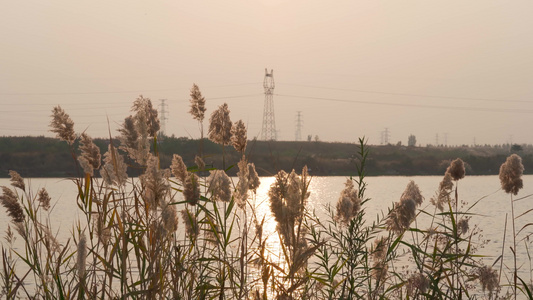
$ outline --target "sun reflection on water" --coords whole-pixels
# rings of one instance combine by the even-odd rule
[[[275,181],[275,177],[261,177],[261,183],[254,198],[251,202],[252,207],[254,208],[255,214],[249,214],[249,224],[254,224],[254,218],[256,218],[257,223],[262,225],[262,239],[265,243],[265,251],[264,255],[266,260],[283,268],[285,267],[285,262],[283,258],[283,251],[280,239],[276,229],[277,223],[271,211],[268,193],[271,186]],[[257,268],[251,272],[252,280],[255,281],[254,287],[262,291],[261,274],[261,268]],[[274,296],[274,291],[270,288],[267,292],[269,298]],[[259,242],[254,246],[259,254],[260,253]],[[276,271],[275,275],[279,275],[279,271]]]
[[[257,222],[262,225],[262,240],[265,241],[265,259],[270,263],[274,264],[286,272],[288,265],[283,252],[281,237],[278,233],[276,221],[270,207],[270,200],[268,194],[272,184],[275,183],[276,177],[261,177],[261,184],[255,195],[250,202],[256,214],[248,214],[248,220],[249,224],[254,224],[254,218],[257,218]],[[321,191],[325,183],[319,178],[312,178],[308,190],[311,193],[306,206],[309,211],[317,210],[317,215],[324,215],[325,211],[324,207],[317,204],[321,201],[329,202],[331,199],[323,199],[325,195]],[[261,267],[255,267],[249,275],[252,282],[255,282],[254,287],[262,291],[263,287],[261,281]],[[288,289],[290,284],[289,280],[283,280],[284,273],[274,268],[273,274],[279,282],[277,283],[282,285]],[[267,293],[268,299],[273,298],[276,294],[275,288],[270,284]],[[259,252],[258,243],[253,245]]]

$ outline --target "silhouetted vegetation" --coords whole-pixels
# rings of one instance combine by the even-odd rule
[[[466,168],[469,175],[498,175],[499,167],[510,153],[518,153],[522,158],[527,174],[533,173],[533,150],[531,146],[517,145],[442,147],[409,147],[393,145],[373,146],[373,152],[367,163],[369,167],[368,175],[441,175],[452,159],[460,158],[468,162]],[[246,151],[251,162],[255,163],[259,176],[270,176],[276,174],[278,170],[290,171],[308,166],[311,174],[317,176],[343,176],[351,174],[355,165],[353,159],[357,145],[350,143],[275,141],[262,141],[255,140],[249,141]],[[68,146],[59,139],[42,137],[0,137],[0,177],[8,177],[8,170],[16,170],[25,177],[56,177],[75,176],[76,167]],[[162,167],[169,167],[173,153],[180,152],[186,164],[192,164],[202,144],[206,162],[211,167],[222,168],[222,147],[206,139],[202,142],[182,137],[166,137],[158,141],[158,149]],[[239,154],[226,150],[226,160],[230,164],[236,164],[240,158]],[[131,177],[140,175],[142,169],[136,168],[133,161],[128,161],[129,166],[128,173]],[[95,139],[94,143],[99,147],[102,153],[106,151],[109,143],[109,139]],[[235,175],[237,171],[229,169],[228,174]],[[114,144],[118,146],[118,140],[114,140]]]

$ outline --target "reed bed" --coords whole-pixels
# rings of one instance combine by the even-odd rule
[[[78,176],[71,179],[78,192],[77,205],[84,220],[73,225],[69,241],[59,244],[49,222],[50,198],[46,190],[32,191],[17,172],[10,171],[12,187],[2,187],[1,202],[12,221],[2,242],[1,296],[6,298],[65,299],[515,299],[532,298],[532,279],[520,277],[518,270],[526,268],[531,275],[531,257],[528,264],[517,261],[517,247],[525,247],[529,257],[531,222],[521,228],[514,228],[517,218],[527,218],[531,210],[515,212],[513,202],[527,198],[512,199],[522,187],[523,167],[519,155],[512,154],[499,170],[502,189],[509,193],[510,213],[509,224],[502,225],[502,234],[512,229],[512,241],[504,241],[501,252],[489,257],[477,254],[485,243],[479,227],[469,222],[483,198],[470,204],[461,198],[460,180],[465,176],[464,161],[457,159],[451,163],[433,197],[425,202],[416,183],[411,181],[393,206],[370,222],[364,211],[373,201],[365,196],[366,161],[370,151],[364,139],[358,141],[357,163],[352,178],[348,178],[336,205],[326,207],[327,218],[319,218],[307,205],[311,177],[305,168],[299,172],[277,172],[268,193],[269,207],[276,224],[276,235],[264,235],[265,218],[257,213],[257,189],[260,183],[254,165],[248,161],[246,127],[242,121],[232,123],[228,106],[224,104],[212,113],[209,120],[207,137],[223,147],[232,145],[242,158],[237,162],[224,161],[218,169],[205,163],[202,148],[206,101],[196,84],[191,90],[190,113],[198,122],[201,135],[198,154],[194,163],[187,166],[178,154],[174,154],[171,168],[160,168],[157,147],[159,120],[150,100],[141,96],[134,101],[130,115],[123,122],[117,144],[110,134],[108,151],[102,155],[87,133],[76,134],[70,116],[59,106],[52,110],[51,131],[71,146],[72,158],[79,162]],[[143,173],[138,179],[128,178],[127,168],[140,168]],[[423,216],[431,219],[428,229],[418,225],[417,218]],[[237,180],[232,180],[226,173],[231,168],[238,168]],[[14,238],[22,239],[24,248],[14,248]],[[504,264],[505,257],[512,257],[513,265]]]

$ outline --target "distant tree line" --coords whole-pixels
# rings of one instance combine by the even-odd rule
[[[518,153],[522,158],[526,174],[533,174],[533,148],[523,145],[460,147],[417,147],[410,144],[408,147],[399,145],[371,146],[367,162],[368,175],[442,175],[450,161],[458,157],[465,161],[468,174],[474,175],[497,175],[500,167],[510,152]],[[261,141],[253,140],[248,143],[246,152],[250,162],[254,163],[260,176],[271,176],[279,170],[291,171],[307,165],[312,175],[319,176],[348,176],[356,174],[355,160],[357,148],[356,143],[329,143],[316,140],[296,142],[284,141]],[[74,157],[79,153],[71,153],[67,144],[54,138],[48,138],[42,137],[0,137],[0,177],[8,177],[8,170],[15,170],[25,177],[72,177],[79,176],[72,170],[77,170],[77,163]],[[225,165],[230,175],[235,175],[237,168],[233,168],[240,158],[238,153],[227,148],[224,161],[222,147],[206,139],[201,141],[180,137],[165,137],[158,140],[157,147],[161,162],[161,167],[168,168],[174,153],[181,155],[187,166],[194,166],[194,160],[200,149],[207,164],[220,169]],[[95,144],[100,148],[101,153],[106,153],[110,139],[94,139]],[[133,177],[141,174],[142,170],[129,160],[128,174]]]

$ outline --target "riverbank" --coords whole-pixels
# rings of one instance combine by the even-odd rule
[[[427,146],[410,147],[399,145],[369,145],[369,155],[367,161],[368,176],[391,175],[442,175],[452,159],[461,158],[466,162],[467,173],[471,175],[497,175],[500,166],[511,152],[511,145],[444,147]],[[305,164],[313,176],[348,176],[356,174],[356,143],[337,143],[314,141],[309,142],[279,141],[254,141],[249,141],[246,152],[250,162],[254,163],[260,176],[270,176],[281,170],[301,169]],[[76,164],[68,144],[55,138],[37,137],[0,137],[0,177],[8,177],[8,170],[15,170],[25,177],[68,177],[75,176]],[[237,163],[240,159],[239,154],[227,148],[224,160],[222,147],[206,139],[202,141],[185,138],[167,137],[158,141],[157,148],[161,162],[161,167],[165,168],[169,167],[173,153],[180,154],[188,166],[193,166],[196,154],[202,152],[206,164],[218,168],[227,168]],[[525,167],[525,174],[533,174],[533,147],[529,145],[513,145],[513,152],[521,156]],[[109,139],[95,139],[95,144],[100,147],[101,153],[106,153]],[[131,162],[127,172],[132,176],[140,175],[142,171]],[[236,168],[230,168],[227,173],[233,176],[236,172]]]

